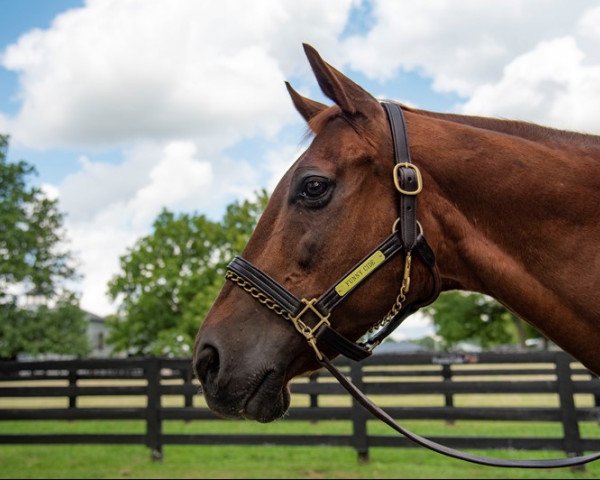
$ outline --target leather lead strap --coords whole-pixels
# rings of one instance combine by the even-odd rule
[[[321,365],[327,369],[352,396],[356,401],[377,418],[410,440],[419,445],[446,456],[469,462],[487,466],[502,467],[535,468],[548,468],[571,467],[585,464],[600,458],[600,453],[568,458],[532,460],[514,460],[500,459],[474,455],[445,446],[416,434],[397,424],[392,417],[376,405],[341,373],[327,358],[320,360]]]

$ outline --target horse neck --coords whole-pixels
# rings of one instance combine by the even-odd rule
[[[568,351],[590,351],[585,361],[600,372],[600,361],[594,351],[600,340],[600,257],[594,245],[600,237],[598,214],[600,203],[600,150],[537,142],[514,136],[425,116],[408,113],[407,120],[414,162],[422,169],[425,187],[420,200],[420,214],[427,236],[432,239],[445,287],[476,291],[493,296],[535,326]]]

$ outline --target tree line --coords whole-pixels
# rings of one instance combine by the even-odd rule
[[[268,193],[262,190],[252,200],[236,201],[227,206],[222,218],[213,221],[201,213],[177,213],[165,209],[156,217],[149,234],[139,239],[120,259],[120,271],[108,282],[107,293],[117,306],[117,312],[106,319],[110,334],[108,340],[114,352],[134,355],[189,356],[195,334],[224,282],[225,267],[234,256],[242,251],[268,201]],[[14,358],[19,354],[39,355],[46,354],[84,356],[91,351],[86,332],[86,315],[80,307],[77,293],[70,287],[78,278],[75,259],[67,247],[63,216],[57,200],[49,198],[40,188],[31,184],[37,172],[25,161],[10,162],[7,158],[9,138],[0,134],[0,358]],[[536,331],[492,299],[476,293],[448,292],[424,311],[432,318],[435,333],[434,337],[419,339],[424,346],[450,349],[467,340],[485,348],[507,344],[525,344],[525,339],[540,336]]]

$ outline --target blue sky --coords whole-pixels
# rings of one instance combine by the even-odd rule
[[[301,42],[311,42],[327,60],[376,96],[395,99],[426,109],[519,118],[549,125],[598,133],[600,122],[600,2],[541,0],[411,2],[407,0],[318,0],[265,2],[174,0],[167,3],[156,0],[20,1],[0,0],[0,131],[11,135],[10,159],[24,158],[35,165],[40,175],[34,180],[58,199],[67,216],[66,225],[72,248],[80,260],[82,305],[101,315],[115,310],[105,297],[106,282],[118,270],[118,258],[140,236],[149,232],[151,222],[163,206],[176,211],[198,211],[217,218],[230,200],[249,197],[260,187],[272,188],[299,152],[305,126],[291,105],[282,81],[288,80],[301,92],[325,103],[302,52]]]

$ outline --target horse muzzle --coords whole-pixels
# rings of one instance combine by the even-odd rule
[[[264,423],[273,421],[283,416],[290,406],[290,394],[285,372],[286,369],[279,366],[271,359],[262,355],[253,362],[253,352],[242,354],[238,351],[224,348],[206,331],[198,340],[194,361],[194,367],[209,408],[218,415],[225,418],[242,418],[255,420]]]

